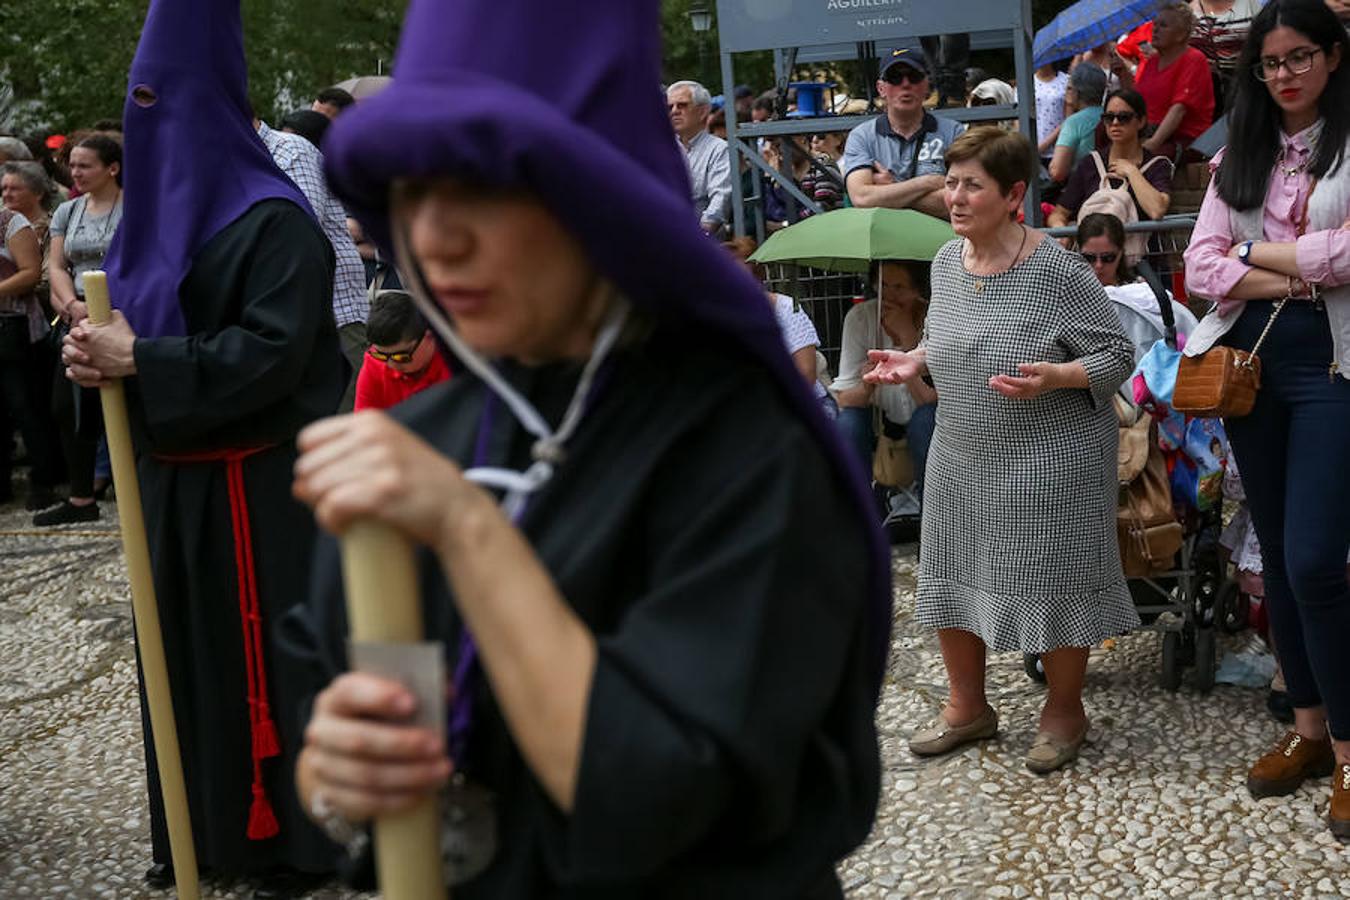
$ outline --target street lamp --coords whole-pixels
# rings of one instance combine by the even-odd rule
[[[712,15],[707,6],[706,0],[695,0],[690,5],[689,16],[692,29],[696,32],[702,33],[710,30],[712,22]]]

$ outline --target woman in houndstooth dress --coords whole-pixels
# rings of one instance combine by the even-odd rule
[[[916,614],[921,623],[938,631],[950,682],[950,702],[934,725],[915,734],[910,746],[919,755],[942,753],[997,732],[997,717],[984,696],[986,650],[1041,653],[1050,690],[1027,766],[1042,773],[1074,758],[1088,728],[1080,697],[1089,647],[1139,624],[1121,570],[1115,531],[1117,419],[1110,398],[1132,369],[1133,349],[1095,276],[1082,260],[1014,220],[1036,157],[1025,137],[975,128],[949,150],[946,198],[959,239],[944,246],[933,260],[931,301],[924,347],[912,354],[880,354],[876,378],[889,381],[888,367],[898,367],[901,378],[926,367],[941,399],[929,462]]]

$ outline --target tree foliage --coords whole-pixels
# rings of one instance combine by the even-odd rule
[[[98,120],[121,117],[127,78],[149,0],[0,0],[0,129],[26,132],[75,130]],[[307,102],[315,91],[352,76],[373,74],[392,60],[405,0],[243,0],[245,40],[250,70],[250,93],[260,116],[275,118]]]
[[[713,95],[723,93],[716,19],[715,0],[705,0],[705,6],[714,16],[710,31],[699,33],[693,30],[689,13],[696,0],[662,0],[663,64],[663,80],[668,84],[677,80],[689,79],[703,83]],[[758,92],[770,88],[774,82],[772,53],[736,54],[733,74],[737,84],[748,84]]]
[[[149,0],[0,0],[0,131],[71,131],[121,114],[127,75]],[[392,59],[406,0],[242,0],[252,99],[260,115],[274,119],[305,103],[316,90],[355,75],[374,74]],[[694,33],[688,12],[695,0],[662,0],[663,75],[667,82],[689,77],[702,82],[715,94],[723,91],[715,18],[715,0],[705,0],[715,22],[710,32]],[[761,91],[773,85],[772,53],[737,54],[734,79]],[[1033,0],[1035,24],[1041,26],[1068,4],[1069,0]],[[578,27],[584,27],[585,4],[579,7]]]

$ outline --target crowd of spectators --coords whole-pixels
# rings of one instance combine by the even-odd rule
[[[0,501],[14,497],[12,467],[20,452],[30,465],[25,503],[38,527],[92,521],[101,517],[98,502],[112,488],[97,391],[72,386],[56,359],[62,336],[85,315],[83,274],[101,267],[121,220],[122,157],[120,123],[109,119],[77,133],[27,140],[0,134],[0,380]],[[372,346],[365,332],[370,303],[368,287],[375,278],[396,285],[325,182],[320,144],[330,121],[355,102],[350,92],[334,86],[318,93],[310,106],[284,115],[277,130],[255,118],[254,128],[280,169],[302,190],[332,247],[336,261],[332,307],[351,375],[341,409],[351,410],[363,361],[374,360],[372,379],[427,386],[427,368],[448,377],[444,364],[409,368],[397,338]],[[423,340],[414,354],[422,364],[434,342]]]
[[[917,756],[940,755],[997,734],[1000,719],[985,690],[987,651],[1017,650],[1039,656],[1050,688],[1024,763],[1042,775],[1073,761],[1089,734],[1083,697],[1088,648],[1140,624],[1121,569],[1101,562],[1116,555],[1113,399],[1145,346],[1124,310],[1153,316],[1158,298],[1130,268],[1142,250],[1124,224],[1166,216],[1177,170],[1223,108],[1237,109],[1237,131],[1273,158],[1224,162],[1189,253],[1190,282],[1206,294],[1249,303],[1218,310],[1229,340],[1251,345],[1277,289],[1299,290],[1301,332],[1281,336],[1270,356],[1317,365],[1275,375],[1289,389],[1320,390],[1324,351],[1344,358],[1345,329],[1325,331],[1326,305],[1302,279],[1314,263],[1328,285],[1340,280],[1347,175],[1332,183],[1314,101],[1283,103],[1281,132],[1270,99],[1244,73],[1265,84],[1306,75],[1339,98],[1347,89],[1337,70],[1344,41],[1322,29],[1274,37],[1276,52],[1252,55],[1246,31],[1265,20],[1254,0],[1165,4],[1148,27],[1036,71],[1032,85],[1018,85],[973,68],[957,79],[949,39],[893,49],[880,59],[874,90],[880,107],[855,128],[761,138],[758,159],[732,171],[726,110],[697,81],[677,80],[664,89],[673,138],[682,153],[698,223],[711,239],[731,237],[734,184],[774,231],[842,205],[910,211],[950,221],[956,236],[932,261],[875,260],[843,322],[837,376],[826,371],[816,324],[793,296],[766,290],[786,353],[865,470],[872,471],[882,441],[903,442],[913,476],[886,496],[883,513],[926,515],[915,618],[938,633],[950,688],[946,707],[908,742]],[[56,360],[56,342],[86,315],[83,275],[102,267],[121,220],[122,152],[114,122],[40,145],[0,136],[0,502],[12,499],[13,430],[21,435],[30,466],[26,503],[39,527],[98,520],[100,409],[96,390],[71,385]],[[1286,573],[1282,559],[1267,569],[1281,601],[1282,633],[1309,637],[1284,645],[1299,727],[1253,769],[1252,794],[1270,796],[1335,762],[1344,784],[1333,803],[1333,826],[1350,832],[1350,738],[1345,665],[1317,635],[1345,633],[1343,547],[1323,547],[1309,527],[1282,520],[1286,497],[1312,494],[1310,472],[1329,472],[1331,452],[1295,426],[1267,393],[1257,414],[1234,429],[1235,443],[1263,463],[1252,505],[1264,518],[1263,544],[1312,546],[1318,558]],[[387,409],[453,375],[412,295],[383,287],[381,263],[325,182],[321,147],[328,125],[355,101],[334,87],[271,126],[255,118],[254,130],[276,164],[303,193],[337,260],[330,306],[351,375],[341,410]],[[742,86],[729,99],[737,122],[768,122],[787,113],[791,99]],[[970,126],[934,107],[1013,109],[1034,102],[1037,134],[1019,134],[1013,117]],[[1326,174],[1342,199],[1336,209],[1310,205],[1311,181]],[[1037,179],[1053,199],[1037,221],[1024,220],[1023,199]],[[1303,239],[1310,212],[1333,249],[1310,262]],[[1345,411],[1348,402],[1333,362],[1323,403]],[[1183,305],[1172,304],[1182,335],[1207,334]],[[1254,174],[1274,183],[1280,206],[1253,193]],[[1295,588],[1323,599],[1310,614],[1293,603]],[[1060,247],[1035,227],[1078,228]],[[1324,500],[1314,511],[1327,532],[1339,510]],[[988,537],[1010,521],[1023,527],[993,543]],[[754,247],[737,238],[726,243],[743,260]],[[1333,128],[1337,146],[1347,143],[1342,122]],[[462,187],[446,182],[438,204]],[[1301,222],[1287,212],[1302,197]],[[1063,502],[1064,484],[1080,502]]]

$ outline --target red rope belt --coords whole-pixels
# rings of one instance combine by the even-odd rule
[[[262,761],[280,755],[280,745],[269,702],[263,648],[262,624],[243,465],[244,459],[271,447],[237,448],[177,454],[155,454],[155,460],[172,464],[225,463],[232,521],[242,637],[247,679],[247,699],[251,730],[252,796],[246,833],[249,840],[263,840],[279,834],[279,826],[263,783]]]

